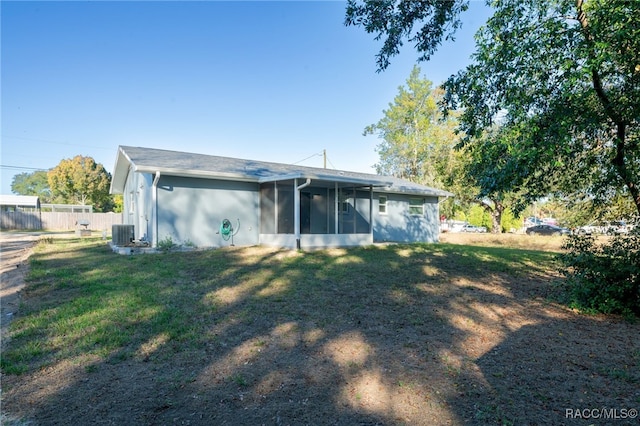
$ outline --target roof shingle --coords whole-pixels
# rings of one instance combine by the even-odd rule
[[[394,177],[363,173],[319,168],[243,159],[149,148],[126,146],[119,146],[111,189],[112,193],[122,192],[129,167],[133,172],[150,173],[159,172],[166,175],[217,178],[248,181],[263,182],[296,178],[312,178],[322,180],[375,186],[385,192],[407,193],[443,197],[453,196],[449,192],[429,187]]]

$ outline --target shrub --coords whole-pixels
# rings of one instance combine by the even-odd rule
[[[637,227],[634,232],[615,236],[603,242],[599,242],[594,236],[583,236],[573,235],[569,237],[562,247],[567,251],[559,256],[565,267],[563,271],[566,277],[565,284],[570,304],[574,307],[584,311],[614,314],[621,314],[625,316],[640,316],[640,231]]]
[[[176,247],[176,245],[170,235],[162,239],[157,242],[157,247],[160,251],[164,252],[168,252],[172,250],[172,249]]]

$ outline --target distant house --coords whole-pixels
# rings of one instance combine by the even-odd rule
[[[0,195],[0,210],[9,212],[20,211],[32,212],[39,211],[41,207],[39,197],[35,196],[11,195]]]
[[[393,177],[224,157],[137,147],[119,146],[110,189],[111,194],[124,194],[123,224],[133,225],[135,239],[149,241],[152,247],[169,238],[174,242],[202,247],[218,247],[228,245],[263,245],[292,248],[316,248],[366,245],[376,242],[437,242],[439,233],[439,201],[453,194]]]

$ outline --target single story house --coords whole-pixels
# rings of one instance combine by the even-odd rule
[[[170,237],[172,242],[200,247],[218,247],[228,245],[264,245],[291,248],[316,248],[367,245],[376,242],[437,242],[439,234],[439,202],[451,193],[393,177],[182,152],[129,146],[119,146],[110,189],[111,194],[123,194],[123,225],[133,225],[134,239],[148,241],[153,248]]]

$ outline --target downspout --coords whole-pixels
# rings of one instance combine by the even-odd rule
[[[157,247],[158,237],[158,219],[157,186],[161,175],[160,171],[156,171],[154,179],[152,185],[152,216],[151,225],[153,229],[151,247]]]
[[[307,178],[305,183],[297,186],[298,179],[294,179],[294,184],[295,188],[294,195],[294,230],[296,238],[296,248],[299,249],[301,248],[300,241],[301,237],[300,228],[300,190],[310,185],[311,183],[311,179]]]
[[[338,183],[334,181],[334,234],[339,234],[339,210],[338,210],[340,206],[339,203],[339,192]]]
[[[370,185],[369,188],[369,233],[371,237],[371,241],[373,242],[373,229],[374,225],[373,210],[373,185]]]
[[[353,234],[357,234],[357,194],[355,186],[353,189],[353,205],[354,203],[353,212]]]

